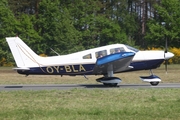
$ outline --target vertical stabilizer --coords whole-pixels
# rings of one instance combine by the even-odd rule
[[[39,66],[38,63],[39,65],[38,61],[40,58],[40,56],[39,56],[33,51],[18,37],[7,37],[6,40],[9,46],[15,60],[17,67],[23,68],[30,67],[35,67]]]

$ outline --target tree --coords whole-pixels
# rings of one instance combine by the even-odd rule
[[[113,7],[108,7],[115,3],[112,1],[111,3],[104,1],[96,0],[92,1],[78,0],[68,4],[71,15],[74,19],[74,25],[78,31],[79,30],[82,34],[82,36],[83,42],[82,40],[83,45],[86,49],[95,47],[105,45],[112,43],[125,43],[126,39],[127,41],[127,37],[126,35],[121,29],[116,19],[115,21],[113,17],[111,17],[111,12]]]
[[[98,40],[99,34],[99,30],[98,32],[96,26],[95,28],[96,23],[97,11],[100,9],[101,5],[99,1],[97,0],[92,1],[82,0],[75,0],[77,1],[69,2],[70,1],[65,2],[66,5],[68,10],[69,10],[70,15],[73,21],[73,24],[76,30],[78,30],[81,34],[81,42],[85,49],[92,48],[100,45]]]
[[[10,8],[16,17],[18,17],[18,16],[23,14],[32,15],[36,14],[37,16],[38,12],[37,13],[39,2],[42,0],[8,0],[8,4]]]
[[[163,46],[165,45],[161,43],[165,43],[165,39],[167,39],[170,46],[179,47],[180,45],[179,39],[180,37],[180,27],[179,29],[180,23],[180,0],[170,0],[172,1],[166,0],[162,0],[160,3],[155,5],[155,10],[156,10],[159,17],[155,19],[149,20],[148,24],[149,30],[148,34],[146,36],[146,40],[150,43],[148,44],[155,45],[163,45]]]
[[[128,38],[126,39],[128,39],[126,43],[129,43],[127,44],[134,46],[135,44],[135,40],[138,44],[139,41],[139,38],[136,36],[138,36],[142,33],[138,31],[142,30],[141,29],[141,25],[140,27],[139,21],[140,21],[142,20],[138,19],[139,16],[138,12],[139,14],[138,7],[139,7],[138,4],[138,0],[129,0],[127,1],[123,1],[119,2],[119,0],[117,4],[116,3],[117,10],[115,14],[116,14],[118,23],[122,30],[126,34]]]
[[[22,14],[18,16],[18,20],[19,24],[17,28],[17,35],[25,42],[35,51],[36,51],[37,54],[39,54],[43,53],[41,48],[41,44],[42,38],[34,28],[35,19],[35,15],[32,15]]]
[[[53,2],[50,0],[42,0],[39,5],[38,18],[37,22],[39,35],[43,38],[41,42],[42,44],[42,49],[44,52],[45,53],[49,55],[51,53],[50,50],[49,52],[50,48],[56,49],[54,50],[58,52],[61,54],[69,53],[84,49],[83,48],[83,46],[81,44],[81,35],[74,27],[73,22],[70,15],[69,11],[66,7],[61,4],[60,0],[56,0]]]
[[[16,28],[18,24],[18,22],[15,18],[13,14],[9,8],[7,0],[1,0],[0,3],[0,46],[1,44],[0,51],[0,60],[4,59],[5,57],[7,61],[13,61],[12,56],[10,53],[8,46],[5,40],[6,37],[16,36]],[[0,65],[2,65],[1,62]]]
[[[116,43],[127,43],[127,36],[124,31],[122,31],[120,26],[119,25],[119,24],[114,21],[110,19],[104,18],[103,16],[99,16],[97,17],[96,26],[99,32],[99,42],[100,40],[99,44],[100,46]]]

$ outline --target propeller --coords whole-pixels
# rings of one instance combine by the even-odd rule
[[[165,54],[166,52],[167,54],[167,39],[166,37],[165,45],[164,58],[166,57]],[[167,69],[168,59],[165,59],[165,69],[167,75]]]

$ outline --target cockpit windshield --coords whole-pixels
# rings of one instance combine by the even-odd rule
[[[139,50],[133,47],[126,45],[125,45],[128,49],[134,51],[135,53],[139,51]]]

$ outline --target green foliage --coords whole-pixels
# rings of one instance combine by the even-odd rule
[[[37,51],[37,54],[39,54],[43,52],[39,46],[39,44],[41,44],[42,37],[40,36],[39,36],[38,32],[34,29],[34,25],[33,25],[35,17],[34,19],[34,15],[21,14],[23,15],[19,15],[18,18],[19,23],[17,31],[18,32],[18,36],[25,42],[35,51]]]
[[[67,8],[61,5],[60,1],[57,0],[52,3],[51,0],[43,0],[40,4],[39,9],[38,22],[37,20],[39,30],[38,30],[43,39],[41,42],[46,44],[43,44],[42,48],[45,53],[49,55],[49,49],[52,48],[54,49],[61,54],[69,53],[74,52],[80,50],[82,50],[83,46],[81,46],[81,42],[80,41],[81,39],[80,34],[74,27],[72,23],[71,17],[69,12]]]
[[[72,2],[68,3],[67,8],[69,11],[70,15],[73,20],[73,25],[75,28],[75,29],[79,31],[81,36],[80,42],[85,49],[92,48],[98,46],[99,46],[100,28],[98,28],[97,20],[99,16],[98,15],[97,11],[100,10],[101,6],[100,2],[98,0],[90,1],[79,0]]]
[[[116,23],[111,20],[106,19],[106,18],[99,16],[101,17],[98,17],[96,22],[97,26],[98,29],[99,27],[99,31],[100,35],[99,33],[100,46],[114,43],[126,43],[127,39],[127,37],[125,33],[123,32],[118,24],[119,23]]]
[[[149,30],[149,31],[146,36],[145,39],[149,41],[147,42],[153,46],[156,45],[164,45],[160,43],[165,43],[165,39],[167,39],[170,46],[180,47],[179,46],[180,44],[177,44],[179,40],[180,36],[180,28],[177,26],[180,26],[180,1],[178,0],[170,0],[172,1],[166,0],[161,0],[161,4],[155,4],[155,9],[156,9],[159,16],[159,18],[157,19],[153,19],[149,20],[148,24]]]
[[[1,58],[0,62],[0,66],[8,67],[12,66],[10,67],[14,66],[14,63],[10,62],[6,62],[8,61],[4,58]]]
[[[0,60],[3,61],[4,58],[6,61],[7,62],[13,62],[11,58],[13,58],[11,57],[13,56],[9,57],[11,54],[7,45],[6,40],[5,42],[5,37],[11,36],[15,36],[16,34],[16,33],[17,22],[11,10],[9,9],[7,0],[4,0],[0,1]],[[6,63],[2,62],[0,64],[0,66],[5,64]]]
[[[10,37],[18,35],[22,39],[38,54],[42,54],[43,53],[49,56],[55,54],[50,49],[52,48],[60,54],[66,54],[100,46],[115,43],[124,43],[133,46],[140,46],[145,48],[150,47],[164,47],[166,38],[168,41],[168,46],[179,48],[180,44],[179,40],[180,38],[180,0],[163,0],[159,1],[155,0],[130,0],[126,1],[114,0],[87,0],[63,0],[35,0],[31,1],[27,0],[0,0],[0,59],[5,58],[9,62],[13,62],[12,56],[5,40],[5,37]]]

